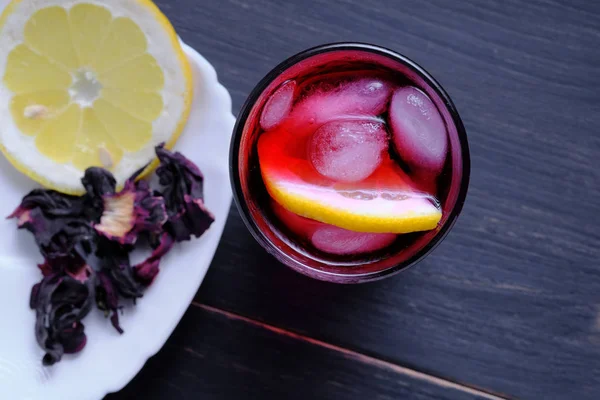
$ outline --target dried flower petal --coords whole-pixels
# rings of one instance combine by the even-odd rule
[[[84,203],[81,197],[72,196],[60,193],[53,190],[39,189],[34,189],[22,199],[21,205],[7,218],[20,218],[27,211],[40,208],[42,212],[50,217],[79,217],[83,215]]]
[[[105,274],[109,277],[117,292],[124,298],[135,299],[142,297],[142,286],[135,280],[132,265],[131,267],[129,256],[129,249],[124,247],[118,243],[102,237],[98,237],[95,257],[90,258],[89,262],[97,273],[101,272]]]
[[[183,203],[183,197],[185,193],[195,198],[204,199],[203,190],[203,175],[197,166],[179,152],[172,152],[166,149],[162,146],[157,146],[155,150],[161,165],[157,168],[156,173],[159,178],[159,182],[163,187],[163,197],[165,197],[169,214],[173,212],[177,212],[177,206]]]
[[[83,217],[84,204],[81,199],[49,190],[36,189],[24,197],[21,205],[7,218],[18,218],[18,229],[26,229],[32,233],[44,258],[52,260],[56,259],[71,258],[76,252],[74,246],[78,243],[93,240],[94,233],[91,226]]]
[[[214,221],[214,216],[206,207],[202,199],[198,198],[195,199],[188,195],[184,195],[183,211],[169,219],[169,228],[176,241],[181,241],[190,240],[191,236],[200,237],[211,225]]]
[[[96,306],[102,311],[104,311],[106,316],[111,314],[111,322],[114,328],[121,334],[124,332],[119,323],[118,312],[119,308],[119,299],[118,294],[110,278],[103,272],[97,272],[96,300]]]
[[[165,232],[160,237],[160,242],[149,257],[141,263],[134,267],[134,273],[138,282],[145,286],[149,286],[152,283],[159,271],[159,264],[162,257],[170,251],[175,242],[170,234]]]
[[[81,321],[89,312],[92,305],[91,301],[93,290],[92,280],[90,279],[83,283],[66,274],[57,273],[43,278],[41,282],[33,287],[30,302],[31,308],[36,310],[36,336],[38,343],[46,352],[43,361],[43,365],[51,365],[59,361],[64,353],[73,353],[79,351],[85,346],[86,340],[83,325]]]
[[[161,146],[157,146],[156,152],[161,164],[156,171],[163,189],[163,195],[169,219],[165,225],[166,230],[172,234],[176,241],[188,240],[193,236],[199,237],[208,229],[214,220],[214,215],[204,206],[203,185],[203,176],[197,166],[178,152],[173,153]]]
[[[116,180],[110,171],[99,167],[91,167],[86,170],[82,179],[82,183],[89,198],[96,198],[98,199],[107,194],[114,194],[116,190]]]
[[[101,216],[104,209],[104,201],[103,197],[113,195],[116,193],[116,180],[110,171],[97,167],[91,167],[86,170],[82,179],[82,183],[87,193],[82,198],[86,207],[86,215],[88,219],[95,223],[99,222]]]
[[[38,267],[42,273],[43,276],[46,277],[51,275],[54,273],[58,272],[59,271],[55,271],[52,265],[46,260],[44,260],[44,263],[40,264],[38,264]]]
[[[135,200],[135,209],[136,217],[135,230],[139,233],[147,233],[151,235],[156,235],[162,233],[164,224],[168,219],[168,217],[163,196],[154,196],[147,181],[137,181],[135,188],[136,197]]]

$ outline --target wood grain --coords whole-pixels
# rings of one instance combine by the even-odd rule
[[[431,72],[453,97],[467,127],[472,155],[472,176],[469,195],[461,218],[444,243],[417,267],[386,281],[352,287],[328,285],[299,276],[278,264],[255,243],[233,208],[223,239],[197,301],[422,372],[489,391],[526,399],[597,399],[600,391],[600,167],[600,1],[530,0],[411,1],[333,0],[278,1],[274,0],[226,0],[211,2],[188,0],[162,0],[157,2],[172,20],[182,38],[211,61],[233,96],[235,113],[261,76],[283,59],[310,46],[326,42],[355,40],[380,44],[406,54]],[[280,351],[293,352],[310,371],[308,350],[271,336],[255,343],[214,338],[218,331],[195,324],[198,311],[192,311],[159,357],[174,371],[161,384],[158,361],[153,361],[131,387],[149,386],[148,393],[171,393],[168,388],[174,382],[193,382],[182,371],[198,369],[199,382],[188,386],[211,393],[220,373],[227,374],[230,369],[192,360],[182,347],[211,349],[213,359],[230,359]],[[327,381],[310,374],[320,392],[308,398],[362,398],[361,393],[398,397],[396,376],[375,371],[363,380],[355,379],[362,368],[329,350],[324,361],[329,379],[342,379],[359,392],[333,396]],[[240,372],[230,378],[231,385],[262,386],[263,393],[281,393],[292,382],[300,393],[311,393],[295,379],[308,373],[276,358],[259,366],[259,372]],[[241,338],[246,327],[223,322],[221,334]],[[266,378],[278,374],[292,376],[286,380]],[[235,394],[233,387],[224,387],[222,393]]]
[[[124,391],[106,397],[105,400],[136,399],[251,399],[279,398],[284,399],[389,399],[446,400],[476,399],[501,400],[501,398],[435,378],[404,368],[292,333],[240,316],[197,304],[190,309],[163,351],[149,361],[146,367]]]

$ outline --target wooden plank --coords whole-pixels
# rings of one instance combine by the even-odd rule
[[[232,94],[236,112],[255,83],[272,67],[287,56],[313,45],[338,40],[357,40],[377,43],[398,50],[419,62],[442,82],[457,104],[468,130],[472,154],[472,181],[467,203],[458,224],[442,245],[418,267],[386,281],[355,287],[334,286],[306,279],[277,264],[252,240],[234,209],[215,260],[197,300],[419,370],[520,398],[597,399],[600,392],[600,230],[600,135],[600,3],[591,1],[531,0],[411,1],[341,0],[279,1],[272,0],[201,2],[190,0],[158,1],[184,38],[214,64]]]
[[[135,399],[238,399],[264,399],[268,398],[295,399],[393,399],[438,400],[479,399],[502,400],[498,397],[436,378],[345,349],[289,332],[266,324],[196,303],[188,312],[163,350],[149,361],[141,373],[121,392],[107,396],[104,400]]]

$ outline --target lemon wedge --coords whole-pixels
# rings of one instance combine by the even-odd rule
[[[80,180],[85,169],[92,166],[104,167],[112,172],[120,185],[133,173],[154,160],[154,146],[164,142],[169,149],[176,141],[188,118],[192,96],[191,70],[174,29],[157,7],[150,0],[107,0],[99,1],[57,0],[13,0],[0,17],[0,149],[17,169],[45,186],[62,192],[76,194],[83,190]],[[155,166],[153,161],[146,173]]]

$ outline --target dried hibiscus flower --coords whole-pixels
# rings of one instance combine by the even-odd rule
[[[81,320],[88,314],[92,307],[94,290],[94,280],[93,273],[81,258],[74,258],[69,262],[55,262],[51,264],[46,262],[40,266],[44,278],[32,288],[30,300],[30,307],[36,311],[36,322],[35,331],[38,344],[47,352],[42,360],[44,365],[51,365],[59,361],[65,353],[74,353],[79,351],[85,346],[86,338]]]
[[[161,195],[164,201],[168,218],[164,225],[164,233],[158,236],[154,235],[153,247],[154,251],[146,260],[139,264],[135,268],[139,281],[145,284],[150,284],[158,273],[160,260],[172,247],[175,242],[190,240],[192,236],[199,237],[207,230],[214,221],[214,216],[206,207],[204,203],[203,183],[204,178],[197,166],[179,152],[170,152],[161,145],[156,148],[156,153],[160,163],[156,173],[160,187],[155,193]]]
[[[83,180],[90,203],[96,202],[96,207],[101,210],[97,221],[94,225],[95,230],[109,239],[124,244],[134,244],[141,233],[157,234],[161,232],[163,225],[167,219],[164,201],[161,197],[153,195],[147,182],[143,181],[135,181],[140,170],[125,183],[123,190],[117,193],[115,191],[115,181],[110,172],[100,168],[88,168]]]
[[[214,217],[204,204],[203,182],[204,178],[197,166],[178,152],[173,153],[159,145],[155,150],[161,165],[155,170],[161,186],[168,217],[165,229],[174,237],[176,242],[188,240],[193,236],[198,237],[204,233],[214,221]]]
[[[65,195],[51,190],[36,189],[24,197],[21,205],[7,218],[17,218],[19,229],[26,229],[32,233],[43,256],[47,259],[54,259],[71,258],[75,253],[74,248],[78,243],[91,240],[94,234],[90,226],[84,218],[84,204],[82,199],[78,197]]]
[[[32,288],[30,307],[36,310],[36,337],[39,344],[46,352],[42,362],[47,366],[59,361],[63,354],[80,351],[87,343],[82,320],[89,312],[93,303],[109,317],[116,331],[123,333],[118,316],[121,298],[136,300],[143,296],[143,288],[151,283],[158,273],[160,260],[177,242],[200,236],[210,227],[215,218],[204,205],[203,192],[203,177],[198,168],[181,154],[171,152],[158,145],[156,152],[161,164],[157,170],[160,187],[153,191],[145,180],[137,180],[140,171],[127,180],[122,190],[117,191],[115,179],[109,171],[95,167],[86,170],[82,182],[86,192],[83,196],[70,196],[52,190],[36,189],[24,197],[21,204],[9,217],[17,219],[19,228],[28,230],[33,234],[45,262],[39,266],[44,278]],[[147,236],[154,250],[148,259],[135,267],[131,266],[129,256],[140,236]]]

